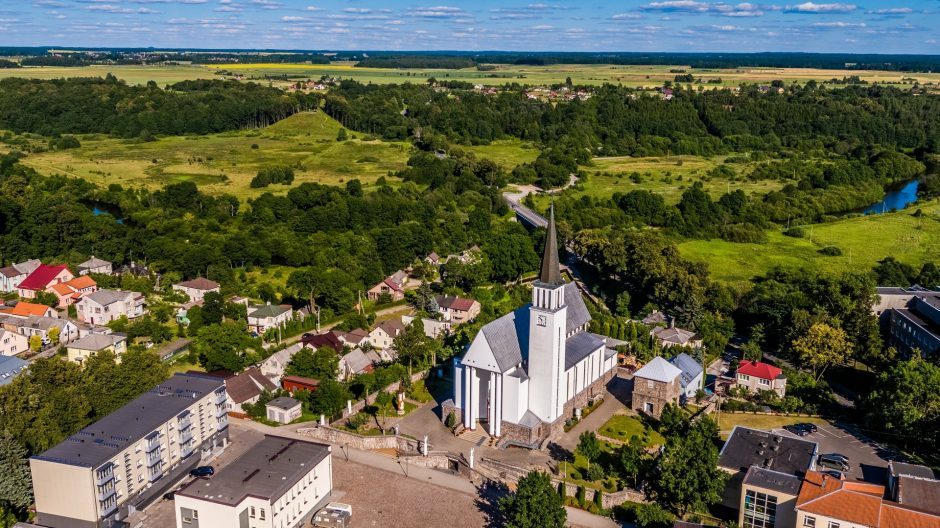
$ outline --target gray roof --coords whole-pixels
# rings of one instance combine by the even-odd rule
[[[86,427],[57,445],[40,454],[32,457],[41,460],[83,467],[96,468],[129,446],[141,440],[170,419],[186,410],[195,400],[224,387],[223,379],[198,374],[188,373],[176,375],[98,421]]]
[[[71,321],[66,319],[43,316],[29,315],[23,323],[16,325],[20,327],[27,327],[42,330],[48,332],[50,329],[55,328],[64,329]]]
[[[265,435],[265,438],[220,470],[211,479],[195,479],[176,494],[233,506],[239,504],[248,496],[260,498],[270,503],[280,498],[317,465],[332,453],[329,445],[270,435]]]
[[[701,364],[686,353],[681,353],[669,360],[674,365],[682,371],[680,382],[681,386],[685,387],[703,372]]]
[[[799,494],[800,488],[802,483],[802,479],[795,475],[784,473],[755,466],[751,466],[748,470],[744,478],[744,484],[755,486],[762,488],[784,493],[795,496]]]
[[[343,357],[347,367],[352,373],[358,373],[362,372],[371,365],[373,364],[373,359],[359,348],[355,348]]]
[[[68,348],[73,348],[83,350],[98,351],[114,345],[126,339],[125,334],[115,333],[113,334],[91,334],[72,342],[67,345]]]
[[[926,466],[906,463],[894,461],[890,461],[888,467],[890,476],[895,477],[903,475],[932,479],[934,478],[934,473],[932,469]]]
[[[567,308],[566,333],[571,333],[575,329],[583,326],[591,320],[590,314],[578,288],[576,283],[566,283],[564,290],[564,298]]]
[[[580,332],[575,334],[566,340],[565,351],[565,369],[566,371],[595,351],[604,346],[604,341],[594,334],[586,332]]]
[[[252,308],[253,311],[249,311],[248,316],[257,318],[272,317],[277,317],[291,310],[291,307],[286,305],[266,305],[262,306],[257,306]]]
[[[930,478],[926,478],[903,475],[899,478],[897,485],[897,502],[907,507],[915,508],[936,514],[940,514],[940,481]]]
[[[288,410],[292,409],[297,406],[302,402],[293,398],[289,397],[282,396],[272,400],[266,404],[270,406],[282,409],[283,410]]]
[[[28,366],[28,362],[17,357],[0,355],[0,386],[7,385]]]
[[[83,296],[82,299],[88,299],[102,306],[106,306],[127,299],[129,293],[134,296],[142,295],[140,293],[120,290],[100,289],[95,292]]]
[[[817,443],[784,435],[739,426],[735,426],[721,450],[719,457],[719,466],[734,471],[747,471],[750,467],[755,465],[762,468],[797,476],[801,476],[812,467],[817,450]]]
[[[542,261],[538,281],[544,284],[559,284],[563,283],[560,270],[560,265],[558,255],[557,237],[554,214],[554,207],[552,203],[550,210]]]
[[[110,266],[112,262],[110,262],[93,256],[86,261],[78,265],[78,269],[97,269],[95,268]]]

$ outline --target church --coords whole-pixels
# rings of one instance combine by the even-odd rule
[[[558,428],[592,397],[603,392],[605,385],[615,374],[617,356],[610,339],[587,331],[591,317],[576,284],[566,283],[561,274],[558,252],[554,212],[551,208],[540,273],[533,285],[532,302],[483,326],[462,357],[454,360],[455,378],[453,399],[443,405],[443,418],[451,412],[462,418],[464,428],[474,430],[482,426],[489,435],[534,448]]]

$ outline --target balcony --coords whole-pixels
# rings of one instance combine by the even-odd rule
[[[149,482],[155,482],[155,481],[160,479],[163,475],[162,465],[161,467],[154,468],[150,475],[148,479]]]
[[[162,461],[162,457],[160,451],[155,451],[147,454],[147,467],[149,468]]]
[[[179,441],[181,446],[186,444],[193,438],[193,434],[191,428],[181,432]]]
[[[222,405],[226,403],[227,401],[226,393],[223,391],[219,392],[215,393],[214,403],[218,405]]]
[[[104,518],[110,515],[115,512],[118,508],[116,499],[112,499],[105,503],[98,503],[101,510],[100,517]]]
[[[107,487],[107,489],[103,490],[99,490],[98,495],[98,500],[103,503],[107,501],[108,499],[116,494],[116,487],[112,485]]]
[[[192,442],[185,446],[181,448],[181,459],[184,459],[191,455],[195,450],[195,444],[196,443]]]
[[[102,485],[114,479],[113,465],[109,463],[106,467],[99,468],[96,474],[96,485]]]
[[[216,406],[215,417],[218,418],[227,415],[227,410],[224,405],[218,405]]]
[[[148,454],[160,447],[160,432],[153,432],[147,439],[147,446],[146,450]]]

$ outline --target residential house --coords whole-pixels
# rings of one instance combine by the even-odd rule
[[[316,391],[319,384],[319,380],[311,378],[299,376],[284,376],[281,380],[281,387],[285,390],[292,394],[299,390],[304,390],[312,392]]]
[[[9,293],[14,292],[22,281],[37,268],[41,265],[41,261],[33,259],[0,268],[0,292],[5,293]]]
[[[79,321],[92,324],[104,325],[125,315],[128,319],[134,319],[146,314],[144,294],[132,291],[100,289],[84,296],[75,304]]]
[[[940,515],[940,481],[931,469],[925,466],[891,461],[888,465],[888,489],[887,494],[888,498],[904,507],[913,508]]]
[[[93,255],[88,259],[77,266],[78,275],[87,275],[91,273],[105,275],[112,275],[113,271],[113,266],[111,262],[98,258]]]
[[[765,390],[772,390],[778,394],[781,398],[785,396],[786,382],[786,378],[781,369],[765,363],[751,360],[742,360],[740,363],[736,372],[736,385],[747,389],[751,392],[757,392]]]
[[[257,402],[261,394],[265,391],[273,391],[277,390],[277,386],[271,380],[264,376],[257,367],[251,367],[238,374],[225,379],[225,388],[229,403],[229,410],[236,412],[244,412],[243,404],[253,404]]]
[[[436,299],[440,312],[445,320],[450,321],[454,326],[474,320],[479,313],[481,307],[479,301],[453,296],[438,296]]]
[[[35,298],[38,293],[45,291],[51,286],[71,280],[75,277],[65,264],[59,265],[52,265],[40,264],[37,268],[24,279],[20,283],[17,287],[17,293],[20,298],[27,299]]]
[[[704,345],[701,336],[692,331],[672,326],[665,327],[661,326],[657,326],[652,329],[650,334],[662,348],[666,348],[673,347],[700,348]]]
[[[370,344],[370,333],[360,328],[356,328],[348,332],[344,332],[339,330],[333,330],[332,332],[343,345],[347,345],[351,347],[366,346]]]
[[[290,321],[293,313],[291,306],[287,305],[269,305],[255,306],[248,309],[248,330],[263,335],[268,329],[283,327]]]
[[[13,356],[25,352],[29,349],[29,343],[28,338],[23,335],[16,332],[0,328],[0,356]]]
[[[452,326],[451,322],[427,318],[421,318],[420,320],[425,334],[427,337],[436,338],[442,335],[449,333]],[[415,318],[414,316],[402,316],[402,323],[406,326],[411,325]]]
[[[374,351],[365,352],[359,348],[355,348],[350,352],[341,357],[339,361],[339,369],[338,378],[342,381],[350,379],[356,375],[363,373],[372,372],[375,364],[381,361],[378,355]]]
[[[79,431],[57,445],[29,459],[35,502],[36,524],[47,528],[106,527],[125,526],[131,509],[157,500],[187,476],[190,470],[202,464],[227,444],[228,428],[224,381],[201,374],[177,374],[127,404]]]
[[[342,353],[344,349],[344,343],[339,338],[336,333],[331,331],[320,334],[304,334],[301,339],[301,342],[304,346],[316,349],[324,347],[329,347],[338,353]]]
[[[85,275],[76,277],[68,281],[52,285],[45,290],[56,295],[59,301],[58,308],[63,309],[74,303],[83,296],[87,294],[92,293],[98,289],[97,284],[90,276]]]
[[[24,319],[18,319],[16,323],[16,331],[28,338],[34,335],[39,335],[45,345],[55,345],[51,341],[50,333],[55,328],[59,335],[58,344],[65,344],[71,342],[79,337],[80,331],[76,323],[70,320],[55,317],[37,316],[32,315]],[[5,322],[5,327],[13,318]]]
[[[440,256],[435,252],[432,251],[424,260],[429,264],[435,266],[439,266],[443,263]]]
[[[368,342],[374,347],[384,350],[392,348],[394,343],[394,339],[400,335],[405,329],[404,323],[397,319],[390,319],[380,323],[368,334]]]
[[[293,438],[266,435],[263,439],[216,473],[209,479],[194,479],[175,493],[173,504],[176,517],[175,528],[286,528],[312,526],[312,516],[329,502],[332,490],[331,446]]]
[[[29,364],[26,360],[11,356],[0,355],[0,386],[4,386],[12,382],[16,377],[27,369]]]
[[[844,480],[827,473],[811,471],[805,475],[795,506],[797,528],[900,528],[935,527],[940,526],[940,514],[910,507],[884,498],[885,490],[884,486],[863,482]]]
[[[125,274],[137,277],[149,277],[150,273],[149,268],[145,265],[132,261],[128,264],[119,266],[114,272],[114,274],[120,276]]]
[[[752,465],[746,472],[742,480],[739,507],[738,526],[756,528],[795,527],[796,518],[795,509],[796,501],[800,491],[802,480],[799,476]]]
[[[384,294],[390,295],[392,301],[399,301],[404,299],[404,287],[407,280],[407,275],[404,271],[400,270],[395,273],[374,286],[367,291],[367,299],[377,301]]]
[[[658,356],[634,373],[631,405],[632,409],[658,419],[666,405],[670,403],[678,404],[682,393],[681,379],[682,371],[673,364]]]
[[[112,352],[116,357],[118,362],[127,349],[127,336],[120,333],[114,333],[110,334],[92,334],[69,343],[66,347],[66,351],[67,359],[82,365],[90,356],[99,352],[106,351]]]
[[[276,352],[263,361],[260,366],[261,373],[270,379],[276,385],[280,385],[281,379],[284,376],[285,370],[292,357],[304,347],[303,343],[298,342],[293,344],[286,348]]]
[[[11,307],[0,310],[2,314],[14,317],[25,318],[32,316],[40,316],[45,317],[58,318],[58,312],[54,309],[46,305],[21,301]]]
[[[681,398],[682,403],[695,398],[697,391],[704,389],[704,370],[702,364],[694,358],[683,352],[668,361],[681,371],[680,379],[681,393]]]
[[[640,321],[645,325],[653,327],[658,326],[664,326],[666,327],[673,326],[672,322],[672,318],[664,313],[657,310],[655,310]]]
[[[268,420],[282,424],[288,424],[299,418],[302,414],[302,407],[300,401],[290,397],[283,397],[283,396],[272,400],[266,404],[266,416]]]
[[[205,294],[211,292],[220,293],[220,283],[202,277],[198,277],[192,280],[186,281],[173,285],[171,289],[184,293],[189,298],[190,302],[199,303],[203,301]]]

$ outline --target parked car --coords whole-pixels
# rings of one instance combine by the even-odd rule
[[[799,436],[806,436],[810,434],[810,430],[802,426],[802,424],[791,424],[793,425],[788,425],[784,427],[784,429],[793,433]]]
[[[845,455],[837,453],[828,453],[830,454],[825,454],[822,456],[830,457],[834,459],[838,459],[847,464],[849,464],[849,457]]]
[[[214,475],[214,468],[211,466],[200,466],[190,471],[189,475],[192,477],[208,477]]]
[[[796,424],[806,429],[811,433],[816,433],[818,429],[818,428],[815,424],[809,423],[799,423],[801,424]]]
[[[175,492],[171,491],[164,494],[162,498],[165,501],[171,501],[175,499]]]
[[[841,459],[827,455],[819,455],[817,459],[817,465],[824,468],[832,469],[843,472],[846,472],[850,469],[848,464]]]
[[[352,506],[348,504],[335,502],[331,502],[318,512],[315,515],[312,519],[312,525],[316,527],[329,528],[344,528],[348,527],[352,516]]]

